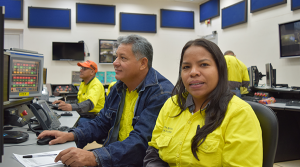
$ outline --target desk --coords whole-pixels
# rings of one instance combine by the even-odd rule
[[[66,149],[72,147],[76,147],[76,146],[75,142],[68,142],[63,144],[51,145],[38,145],[36,144],[37,138],[34,132],[28,131],[29,137],[29,138],[26,142],[17,144],[4,144],[4,155],[2,158],[2,163],[0,163],[0,167],[10,167],[8,166],[15,167],[24,167],[18,161],[13,158],[13,153],[20,154],[28,154],[51,151],[60,150]],[[76,112],[72,112],[74,116],[63,116],[58,120],[61,122],[61,126],[65,126],[72,127],[79,117],[79,114]],[[24,127],[21,127],[15,128],[12,130],[27,131],[28,127],[26,124]],[[60,114],[64,111],[57,111],[58,114]],[[8,147],[8,146],[12,146],[13,147]]]
[[[277,117],[278,121],[279,132],[277,149],[275,157],[275,162],[279,162],[295,160],[300,160],[300,106],[288,106],[284,103],[275,103],[273,104],[266,104],[266,106],[270,107],[275,113]],[[280,88],[260,87],[256,87],[251,89],[251,93],[258,92],[266,92],[270,94],[268,95],[276,98],[274,99],[285,99],[300,100],[300,90],[295,90],[288,88]]]

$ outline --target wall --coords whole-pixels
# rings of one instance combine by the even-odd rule
[[[150,43],[152,43],[154,50],[153,67],[175,84],[178,76],[178,71],[180,55],[182,47],[188,40],[196,38],[196,32],[200,25],[198,11],[199,5],[194,3],[172,2],[168,0],[153,0],[149,1],[133,0],[126,0],[126,4],[123,0],[87,0],[83,1],[73,0],[24,0],[24,21],[15,21],[5,20],[5,30],[18,29],[23,29],[23,48],[29,50],[34,50],[45,55],[44,65],[47,69],[47,82],[54,84],[64,84],[71,83],[71,71],[79,71],[79,67],[77,66],[77,62],[69,61],[52,61],[52,41],[73,42],[84,40],[87,45],[90,52],[90,57],[86,57],[85,60],[91,60],[99,63],[99,39],[117,39],[118,36],[128,35],[133,33],[119,32],[119,13],[121,12],[157,14],[157,33],[136,33],[148,39]],[[28,6],[39,7],[62,8],[71,8],[71,30],[47,29],[27,28],[28,16]],[[76,23],[76,2],[99,4],[116,5],[116,25],[86,24]],[[160,17],[159,13],[161,8],[168,9],[196,11],[195,18],[195,30],[160,28]],[[113,64],[98,64],[99,71],[114,71]]]
[[[265,63],[272,63],[273,67],[277,70],[277,83],[287,83],[291,86],[300,86],[300,77],[298,77],[300,70],[300,58],[286,59],[279,59],[279,39],[278,24],[300,19],[300,10],[291,11],[290,6],[291,0],[286,4],[250,14],[250,1],[248,1],[248,22],[243,24],[225,29],[221,29],[221,16],[213,19],[209,26],[199,22],[199,4],[193,3],[174,2],[170,0],[125,0],[109,0],[80,0],[24,0],[24,21],[15,21],[5,20],[5,26],[6,30],[10,30],[15,29],[23,31],[23,49],[34,50],[44,54],[45,58],[45,66],[48,70],[47,82],[55,84],[71,83],[71,71],[78,71],[79,69],[76,65],[77,62],[70,62],[52,61],[52,41],[73,42],[84,40],[88,46],[91,56],[85,58],[99,63],[98,51],[99,53],[98,39],[115,39],[119,36],[131,34],[129,33],[119,32],[119,12],[145,13],[157,15],[157,33],[136,33],[145,37],[152,43],[154,50],[154,56],[153,67],[169,79],[175,84],[178,76],[178,69],[181,49],[188,40],[211,34],[213,30],[218,32],[218,44],[222,51],[233,50],[239,59],[243,61],[248,67],[256,65],[261,72],[265,75]],[[72,26],[72,30],[45,29],[27,28],[27,17],[28,6],[41,7],[70,8],[72,15],[71,21]],[[116,5],[116,25],[76,24],[75,9],[76,2],[113,5]],[[195,30],[182,29],[160,28],[160,21],[159,10],[162,8],[166,9],[185,10],[190,10],[195,11]],[[220,4],[222,9],[241,0],[221,0]],[[108,65],[98,64],[99,71],[113,71],[113,65]],[[260,83],[265,83],[265,76]]]
[[[237,58],[244,62],[247,67],[256,65],[259,71],[265,74],[265,63],[271,63],[276,70],[277,74],[277,83],[286,83],[290,86],[300,86],[300,79],[299,75],[300,71],[300,58],[279,59],[280,50],[279,49],[279,31],[278,24],[292,21],[300,19],[300,10],[291,11],[291,0],[288,0],[286,4],[274,7],[250,14],[250,0],[248,2],[248,22],[243,24],[225,29],[221,29],[221,16],[211,20],[211,25],[200,24],[200,30],[198,35],[204,35],[211,34],[212,31],[217,31],[218,35],[218,44],[222,51],[233,50],[237,56]],[[221,9],[231,5],[240,1],[241,0],[221,0],[220,5]],[[266,83],[265,77],[258,84]]]

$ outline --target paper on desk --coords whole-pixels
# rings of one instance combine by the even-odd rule
[[[47,156],[31,158],[23,158],[24,155],[14,154],[13,154],[15,157],[23,166],[28,167],[36,167],[51,166],[60,167],[64,167],[64,163],[63,165],[61,161],[59,161],[56,163],[55,164],[54,160],[56,156]],[[29,154],[31,155],[35,155],[52,154],[58,154],[63,150],[58,150],[60,151],[42,152],[44,153]]]

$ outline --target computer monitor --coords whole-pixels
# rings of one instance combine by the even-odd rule
[[[272,63],[267,63],[266,66],[266,84],[268,87],[272,87],[273,86],[272,82],[273,78],[273,68],[271,64]]]
[[[47,82],[47,68],[43,68],[43,84],[46,84]]]
[[[9,91],[9,98],[17,98],[34,97],[38,97],[42,95],[43,81],[43,70],[44,58],[42,54],[25,52],[16,51],[10,50],[6,50],[10,55],[10,73],[9,78],[10,82]]]
[[[2,155],[4,154],[3,139],[4,130],[3,129],[4,118],[3,103],[4,102],[3,99],[4,94],[3,93],[3,88],[4,87],[0,86],[0,162],[2,162]],[[4,7],[0,6],[0,68],[1,66],[4,70],[3,64],[4,65],[3,59],[3,55],[4,39]],[[3,74],[0,70],[0,83],[3,83],[3,78],[4,80]]]

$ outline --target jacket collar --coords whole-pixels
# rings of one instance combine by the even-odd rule
[[[88,83],[84,85],[88,85],[95,77],[95,75],[92,79],[87,82]],[[84,82],[84,80],[81,81]]]
[[[188,107],[190,109],[188,110],[192,113],[195,109],[195,106],[192,95],[190,94],[189,93],[186,99],[186,102],[184,108],[185,111]],[[208,102],[208,103],[204,108],[204,109],[201,109],[201,111],[205,110],[206,108],[207,110],[207,108],[210,104],[210,102]]]

